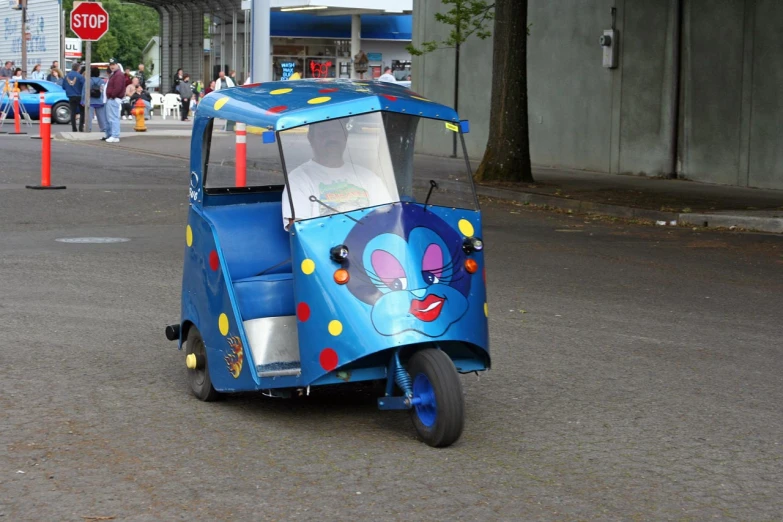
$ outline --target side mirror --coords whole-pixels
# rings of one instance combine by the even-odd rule
[[[469,120],[462,120],[461,119],[460,124],[461,133],[466,134],[470,132],[470,127]]]

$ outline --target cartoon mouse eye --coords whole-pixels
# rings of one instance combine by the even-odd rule
[[[393,290],[406,290],[407,288],[407,278],[397,278],[392,281],[391,284],[387,283],[386,284]]]
[[[425,251],[422,260],[422,275],[426,284],[431,285],[439,283],[442,275],[444,263],[443,257],[443,252],[440,246],[436,244],[430,244]]]
[[[423,271],[422,273],[425,283],[429,285],[437,284],[441,281],[440,280],[435,274],[435,273],[427,271]]]
[[[382,250],[375,250],[371,256],[371,264],[378,278],[390,289],[395,291],[400,290],[406,290],[408,285],[406,274],[401,264],[393,255],[386,251]]]

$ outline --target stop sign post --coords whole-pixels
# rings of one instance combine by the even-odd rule
[[[70,16],[70,26],[72,31],[84,41],[97,41],[101,39],[109,29],[109,17],[108,13],[99,2],[74,2],[74,6]]]
[[[91,42],[100,40],[109,30],[109,15],[100,2],[74,2],[70,17],[70,26],[72,31],[83,40],[87,42],[85,53],[86,68],[87,78],[91,78]],[[85,111],[81,118],[88,118],[79,124],[81,129],[86,122],[87,132],[91,131],[92,120],[91,113],[90,81],[84,81]],[[77,117],[72,113],[71,118]]]

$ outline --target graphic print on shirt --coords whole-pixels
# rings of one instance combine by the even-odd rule
[[[371,322],[380,335],[391,336],[408,331],[415,331],[432,338],[444,335],[450,326],[461,319],[468,310],[468,297],[470,289],[470,276],[464,269],[465,254],[462,249],[461,236],[441,218],[417,205],[397,205],[391,209],[385,208],[373,211],[361,220],[368,226],[356,225],[344,241],[349,250],[349,270],[351,277],[347,286],[353,296],[371,306]]]
[[[366,190],[356,185],[349,183],[344,180],[339,180],[329,184],[321,182],[318,187],[319,199],[331,207],[340,212],[349,211],[369,206],[369,197]],[[331,214],[332,211],[324,207],[320,207],[320,216]]]

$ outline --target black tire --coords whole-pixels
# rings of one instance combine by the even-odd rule
[[[188,331],[185,342],[186,350],[186,356],[192,353],[199,357],[203,357],[203,368],[197,369],[188,369],[188,380],[192,393],[200,400],[207,402],[215,401],[219,398],[219,394],[212,385],[206,355],[206,348],[202,337],[196,326],[191,326]]]
[[[69,104],[65,102],[61,102],[56,104],[52,107],[52,119],[54,123],[61,124],[69,124],[71,120],[71,112]]]
[[[434,394],[436,413],[434,417],[434,422],[427,423],[423,410],[415,406],[410,411],[412,421],[420,438],[431,447],[446,447],[457,441],[462,433],[464,425],[464,416],[465,406],[462,385],[455,367],[451,359],[442,351],[435,349],[426,349],[416,352],[409,361],[407,369],[412,381],[415,393],[417,386],[417,377],[422,374],[428,381]]]

